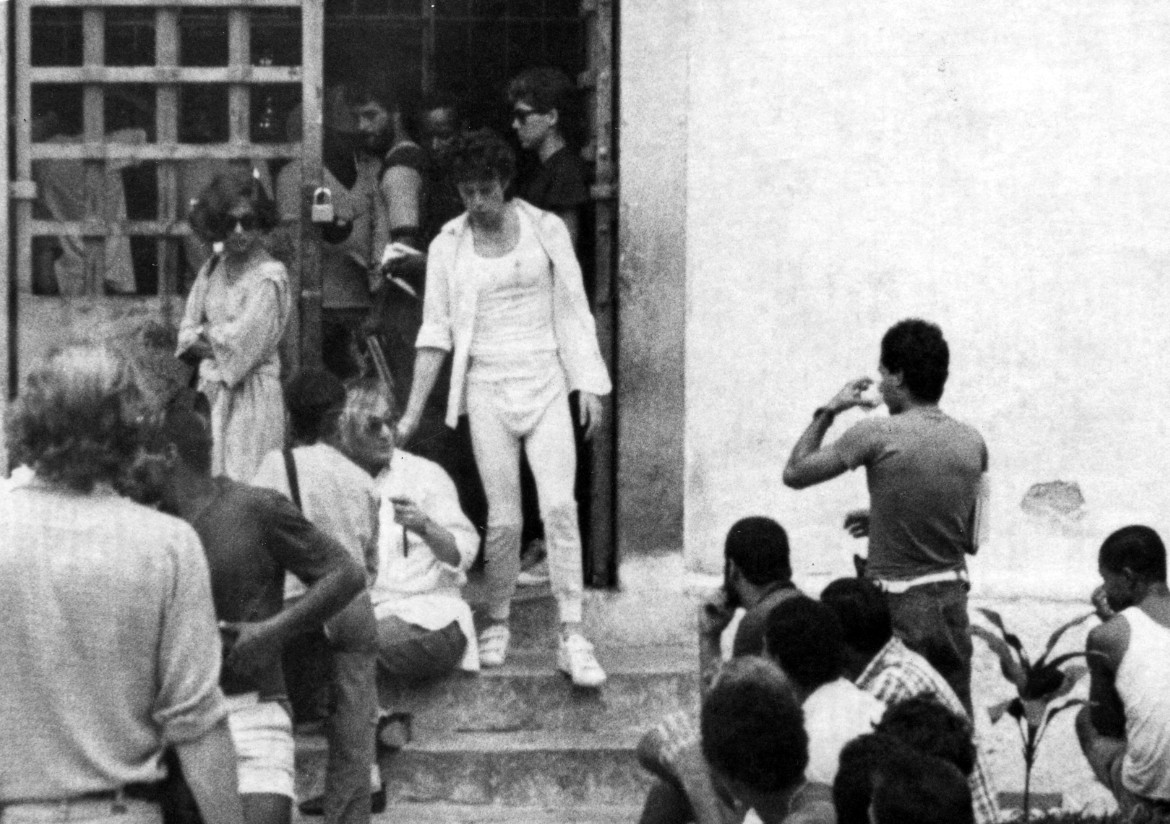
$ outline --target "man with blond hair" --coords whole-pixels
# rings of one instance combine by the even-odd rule
[[[56,352],[30,376],[6,423],[7,444],[14,463],[29,467],[0,499],[0,654],[5,674],[0,683],[0,800],[5,824],[50,820],[159,824],[163,748],[173,746],[206,824],[243,824],[225,701],[219,686],[220,649],[207,567],[198,537],[188,524],[125,499],[118,491],[136,457],[144,411],[128,366],[107,349],[76,344]]]

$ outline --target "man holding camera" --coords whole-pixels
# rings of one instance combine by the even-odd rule
[[[987,448],[979,431],[946,415],[938,405],[949,372],[949,349],[939,326],[916,318],[895,323],[882,337],[877,401],[864,395],[873,382],[869,377],[852,380],[824,406],[817,409],[808,427],[793,449],[783,475],[785,484],[797,490],[829,480],[864,465],[870,494],[870,509],[849,514],[844,525],[856,537],[869,537],[869,548],[865,574],[885,592],[896,634],[912,649],[923,655],[952,687],[970,715],[971,644],[967,611],[968,582],[965,556],[978,550],[986,497]],[[891,415],[859,421],[828,447],[821,444],[836,415],[855,406],[871,408],[884,401]]]

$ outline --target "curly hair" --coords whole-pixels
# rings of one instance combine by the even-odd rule
[[[775,606],[766,619],[765,639],[767,653],[792,681],[810,692],[840,676],[844,649],[843,632],[838,618],[829,607],[806,596],[795,596],[784,600]]]
[[[853,577],[834,580],[822,590],[820,600],[834,612],[841,624],[844,642],[848,647],[870,656],[876,655],[892,638],[892,621],[885,597],[873,582],[866,579]]]
[[[724,776],[743,783],[756,792],[775,793],[799,785],[808,762],[808,738],[800,705],[783,673],[767,660],[754,656],[747,656],[728,661],[702,705],[700,724],[702,753],[710,765]]]
[[[204,241],[211,242],[223,240],[231,230],[229,211],[242,200],[248,202],[256,216],[257,224],[262,231],[269,232],[279,224],[280,220],[276,205],[256,176],[245,169],[234,169],[215,177],[201,193],[187,218],[192,230]]]
[[[514,179],[516,171],[516,157],[514,151],[500,135],[491,129],[483,128],[470,133],[459,140],[452,154],[451,179],[456,184],[496,179],[504,185]]]
[[[918,400],[930,403],[936,402],[941,398],[948,375],[949,365],[949,348],[939,325],[920,319],[905,319],[886,330],[881,342],[880,363],[891,373],[902,373],[907,390]]]
[[[972,774],[976,761],[976,752],[971,724],[967,719],[945,707],[935,695],[921,693],[893,704],[886,710],[874,731],[891,736],[924,753],[950,762],[965,776]]]
[[[55,350],[28,376],[24,390],[9,409],[6,425],[7,447],[14,462],[29,465],[41,479],[87,493],[102,481],[117,486],[135,460],[146,417],[146,404],[128,363],[111,349],[95,343],[75,343]]]
[[[294,440],[309,444],[320,441],[336,428],[346,402],[346,389],[340,378],[325,369],[304,368],[294,373],[285,389],[285,398]]]
[[[771,518],[760,516],[751,516],[737,521],[730,529],[726,537],[724,549],[725,558],[735,563],[746,580],[757,586],[765,586],[774,582],[791,580],[791,572],[788,537],[782,526]]]
[[[1160,536],[1152,528],[1142,525],[1130,525],[1111,533],[1104,541],[1099,551],[1100,566],[1112,572],[1122,572],[1126,567],[1146,581],[1164,583],[1167,579],[1166,551]]]

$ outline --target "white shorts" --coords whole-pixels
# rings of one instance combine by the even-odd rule
[[[228,720],[231,737],[237,753],[237,769],[240,794],[276,794],[295,799],[295,772],[293,726],[289,714],[281,704],[274,701],[260,701],[256,692],[226,697],[230,711]]]

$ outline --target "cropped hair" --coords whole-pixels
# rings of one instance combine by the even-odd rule
[[[426,94],[420,99],[417,109],[420,116],[427,113],[438,110],[448,110],[454,113],[457,124],[462,123],[465,115],[463,101],[456,95],[444,90],[436,90]]]
[[[1145,581],[1165,583],[1167,579],[1166,550],[1162,540],[1156,531],[1145,525],[1130,525],[1115,531],[1106,538],[1099,551],[1099,562],[1101,566],[1113,572],[1119,572],[1128,569]]]
[[[200,194],[188,217],[188,221],[193,231],[204,240],[209,242],[220,241],[226,238],[234,227],[230,223],[229,212],[241,200],[248,202],[256,217],[258,228],[267,233],[279,224],[279,216],[275,202],[266,191],[256,175],[244,169],[233,169],[215,177]]]
[[[888,757],[891,751],[906,746],[901,742],[886,735],[868,733],[857,737],[847,743],[840,752],[838,769],[832,785],[832,795],[838,824],[869,824],[868,812],[872,797],[874,777],[878,764]]]
[[[558,114],[558,130],[565,139],[574,144],[581,143],[581,122],[578,95],[572,80],[566,72],[554,67],[533,67],[523,71],[511,80],[507,89],[508,100],[513,105],[522,102],[531,106],[536,112],[545,113],[555,109]]]
[[[702,752],[708,763],[721,774],[761,793],[774,793],[794,787],[801,782],[808,760],[808,738],[800,705],[783,673],[768,661],[756,656],[745,656],[727,662],[702,704],[700,724]]]
[[[24,389],[9,408],[6,425],[6,443],[13,462],[30,466],[39,478],[85,493],[101,482],[117,485],[133,463],[143,434],[147,408],[129,363],[112,349],[99,344],[77,343],[53,351],[27,378]]]
[[[764,586],[779,581],[789,581],[792,574],[787,533],[780,524],[770,518],[759,516],[752,516],[737,521],[728,531],[725,542],[724,553],[726,559],[733,562],[747,581],[756,586]]]
[[[801,595],[788,598],[777,604],[767,616],[765,635],[767,653],[792,681],[807,691],[811,691],[840,677],[843,654],[843,645],[841,625],[836,616],[827,606],[806,596]]]
[[[161,443],[173,445],[179,458],[184,465],[204,475],[210,475],[212,467],[212,435],[209,421],[210,409],[204,396],[192,392],[179,394],[167,406],[162,416]]]
[[[347,103],[355,107],[360,107],[372,102],[384,109],[388,115],[401,114],[401,98],[394,82],[385,72],[376,72],[364,79],[350,84],[346,86],[345,95]]]
[[[924,693],[896,702],[886,710],[874,731],[894,737],[915,749],[951,763],[965,776],[969,776],[974,769],[976,758],[972,727],[967,719],[944,706],[936,696]]]
[[[819,599],[838,617],[843,633],[843,640],[846,646],[871,657],[879,652],[892,638],[892,620],[885,597],[875,584],[867,579],[853,577],[834,580],[824,588]]]
[[[458,141],[452,154],[451,171],[452,182],[456,184],[489,180],[498,180],[502,185],[514,180],[516,169],[516,157],[514,151],[499,134],[489,128],[482,128],[464,136]]]
[[[949,348],[938,325],[919,319],[907,319],[896,323],[882,337],[880,362],[890,373],[901,373],[907,390],[918,400],[931,403],[938,401],[942,396],[949,369]]]
[[[325,369],[305,368],[299,370],[293,375],[285,389],[286,405],[289,413],[290,429],[295,440],[304,443],[316,443],[335,430],[346,401],[346,389],[340,378]]]
[[[971,792],[967,780],[953,764],[908,748],[897,748],[876,766],[871,807],[875,824],[975,824]]]

